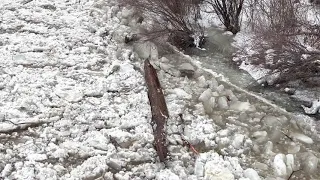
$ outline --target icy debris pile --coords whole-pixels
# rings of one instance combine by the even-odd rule
[[[236,178],[238,179],[238,178],[242,177],[243,170],[240,166],[238,162],[237,158],[228,158],[224,159],[216,153],[212,152],[207,152],[209,153],[204,153],[200,155],[195,164],[195,174],[196,174],[198,178],[210,179],[233,180]]]
[[[194,167],[194,175],[189,176],[189,178],[196,179],[245,179],[244,171],[241,167],[239,158],[244,154],[248,153],[252,144],[247,135],[236,133],[236,127],[232,130],[228,129],[223,130],[219,130],[219,128],[212,119],[204,115],[198,107],[197,94],[199,94],[202,89],[195,80],[189,79],[185,77],[174,78],[169,74],[159,70],[159,76],[161,81],[165,88],[165,92],[168,93],[166,97],[171,118],[168,120],[167,127],[168,140],[169,144],[168,148],[171,154],[171,164],[183,164]],[[193,158],[195,152],[191,149],[185,146],[181,147],[185,140],[192,144],[200,154],[195,158]],[[252,169],[247,172],[247,176],[259,179],[259,176],[256,171]],[[183,179],[185,176],[180,174],[179,177]],[[195,109],[189,109],[194,106]]]
[[[207,78],[200,75],[197,79],[195,87],[190,81],[193,91],[187,93],[197,94],[194,105],[195,109],[190,115],[184,114],[186,119],[191,119],[185,129],[185,137],[194,144],[201,144],[200,147],[207,150],[214,149],[220,154],[225,156],[238,157],[240,161],[247,163],[247,159],[246,155],[251,154],[256,158],[249,160],[253,164],[248,166],[258,171],[246,176],[254,179],[260,176],[265,177],[278,177],[287,178],[293,173],[292,177],[303,177],[311,175],[310,178],[318,172],[312,170],[318,165],[318,158],[314,155],[320,155],[316,152],[307,150],[301,147],[314,145],[314,140],[301,132],[295,121],[288,116],[280,113],[275,109],[271,108],[260,102],[247,96],[235,89],[227,89],[228,85],[223,83],[219,78],[211,77]],[[194,119],[199,115],[209,116],[209,119],[204,118],[201,123],[207,123],[206,128],[202,128]],[[307,158],[308,162],[303,162],[302,158],[311,156],[316,158],[312,161]],[[207,130],[215,132],[206,136]],[[205,141],[201,141],[201,136],[206,137]],[[184,89],[189,89],[185,82]],[[303,170],[299,173],[295,173],[299,169]],[[227,127],[225,129],[218,130],[222,127]],[[244,171],[244,175],[250,171]],[[288,127],[290,127],[290,131],[287,131]],[[197,101],[201,103],[196,105]],[[211,123],[215,124],[213,127]],[[308,167],[311,171],[307,170]]]
[[[207,114],[211,114],[214,110],[216,108],[228,110],[229,109],[231,110],[243,112],[248,111],[255,111],[255,107],[253,106],[248,102],[243,102],[239,101],[237,97],[234,95],[233,91],[229,89],[225,89],[224,85],[220,84],[220,86],[218,82],[213,76],[210,80],[206,81],[204,77],[202,76],[198,78],[198,83],[203,87],[209,87],[199,96],[199,101],[202,102],[204,109]]]
[[[293,155],[294,154],[285,154],[287,155],[281,154],[277,154],[274,158],[273,162],[274,174],[278,177],[287,178],[294,172],[300,170],[307,171],[305,172],[313,174],[317,170],[318,166],[319,159],[311,153],[303,153],[299,155],[301,156],[297,156],[297,154]]]
[[[0,94],[1,104],[1,115],[0,130],[3,132],[18,131],[13,133],[0,135],[0,178],[19,179],[94,179],[103,177],[107,179],[130,179],[130,177],[152,177],[159,168],[155,163],[156,155],[153,145],[153,133],[150,123],[149,108],[143,76],[135,66],[129,61],[132,51],[121,47],[118,43],[123,41],[123,37],[129,31],[129,27],[121,23],[122,16],[129,12],[118,7],[114,1],[95,1],[91,0],[79,1],[70,1],[58,0],[53,3],[48,1],[29,1],[25,2],[0,1],[1,15],[0,36],[1,47],[0,51],[1,59],[0,77],[2,81]],[[31,124],[32,128],[20,129]],[[148,169],[149,173],[143,173],[142,169]]]

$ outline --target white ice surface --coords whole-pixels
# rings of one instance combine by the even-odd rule
[[[132,58],[134,53],[132,48],[123,44],[124,36],[131,33],[131,27],[125,26],[133,15],[131,10],[120,8],[114,0],[58,0],[54,1],[42,0],[19,0],[15,1],[3,0],[0,4],[1,17],[0,34],[0,76],[1,80],[0,89],[0,132],[19,131],[7,134],[1,134],[0,155],[0,164],[1,178],[16,179],[139,179],[196,179],[200,177],[211,179],[237,179],[248,180],[244,176],[257,177],[253,170],[245,175],[240,160],[246,161],[244,154],[253,144],[244,131],[235,133],[238,127],[229,124],[225,130],[220,130],[216,124],[195,105],[194,109],[188,109],[189,103],[200,96],[201,92],[197,92],[197,84],[190,80],[170,76],[162,71],[158,72],[163,86],[170,115],[168,121],[167,130],[171,158],[166,165],[159,163],[153,144],[154,140],[150,109],[142,69],[142,61],[134,62]],[[182,144],[182,137],[192,144],[203,143],[210,151],[200,152],[198,156]],[[225,91],[225,86],[219,86],[214,78],[212,82],[202,81],[203,85],[219,92],[211,93],[211,96],[218,96]],[[177,121],[180,113],[184,115],[184,133],[180,135],[182,127]],[[223,150],[227,155],[221,155],[212,149],[221,146],[226,146]],[[139,55],[158,57],[157,51],[150,51]],[[246,103],[240,110],[248,109]],[[223,98],[225,108],[227,99]],[[30,125],[35,127],[22,129]]]
[[[132,11],[118,6],[116,1],[108,0],[58,0],[54,1],[40,0],[22,0],[12,1],[2,0],[0,4],[1,17],[0,32],[0,90],[0,129],[1,133],[12,132],[14,133],[0,136],[9,139],[3,141],[0,153],[0,166],[1,178],[16,179],[92,179],[101,178],[110,179],[114,178],[121,179],[195,179],[192,164],[198,158],[191,157],[192,152],[184,150],[179,132],[180,126],[172,124],[168,128],[168,139],[182,151],[173,155],[172,165],[167,167],[158,162],[157,155],[153,145],[154,141],[153,130],[150,123],[151,115],[142,68],[142,61],[132,62],[134,48],[123,45],[125,35],[130,34],[131,28],[126,25],[133,16]],[[215,145],[215,127],[209,119],[200,115],[196,118],[189,118],[192,122],[186,129],[185,138],[193,143],[204,142],[209,148]],[[191,85],[184,86],[185,81],[174,80],[182,84],[170,87],[170,82],[165,84],[168,106],[171,116],[175,117],[192,97]],[[209,152],[204,155],[212,158],[205,167],[208,178],[213,167],[218,175],[220,169],[229,173],[228,177],[243,177],[243,172],[237,158],[224,159],[213,152]],[[151,56],[155,59],[159,58],[157,51],[153,46],[149,52],[141,52],[140,56]],[[191,164],[184,166],[182,160]],[[223,165],[228,165],[228,171]]]

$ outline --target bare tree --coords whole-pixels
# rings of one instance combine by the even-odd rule
[[[212,6],[213,11],[211,12],[215,12],[218,16],[220,20],[224,25],[227,31],[229,31],[235,34],[240,31],[240,19],[242,8],[243,8],[244,0],[205,0],[203,1],[207,3]]]
[[[313,4],[319,5],[320,4],[320,0],[309,0],[310,3],[315,3]]]
[[[200,17],[199,12],[200,9],[199,4],[201,0],[121,0],[124,4],[135,8],[136,10],[141,12],[146,18],[150,18],[154,22],[152,26],[152,30],[146,34],[151,38],[167,36],[169,37],[169,41],[180,48],[185,49],[186,47],[193,46],[193,35],[198,34],[203,35],[203,30],[198,21]]]

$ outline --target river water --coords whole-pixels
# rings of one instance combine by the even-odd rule
[[[253,140],[253,145],[249,151],[242,152],[247,158],[243,159],[242,163],[244,166],[251,167],[257,170],[262,177],[274,179],[274,169],[281,168],[281,166],[275,166],[276,159],[282,159],[288,165],[292,162],[293,171],[292,175],[281,176],[284,179],[320,179],[320,172],[316,171],[318,162],[320,146],[318,145],[319,139],[319,134],[306,123],[302,121],[302,110],[297,102],[291,99],[289,95],[274,88],[265,88],[257,84],[255,80],[245,71],[239,69],[237,64],[232,61],[232,55],[235,51],[231,44],[233,40],[232,36],[223,34],[222,30],[213,29],[208,30],[208,38],[204,49],[191,49],[186,51],[189,57],[174,53],[165,55],[175,67],[179,67],[179,65],[186,62],[191,59],[200,67],[215,74],[219,74],[228,79],[227,82],[216,79],[227,89],[231,89],[238,97],[242,101],[248,101],[257,109],[253,112],[245,112],[235,113],[234,111],[224,110],[218,108],[208,115],[214,120],[215,124],[223,128],[230,128],[230,124],[235,125],[237,130],[233,133],[245,134]],[[220,143],[215,150],[221,153],[221,155],[235,155],[233,152],[226,150],[227,146]],[[208,73],[201,72],[207,79],[214,78]],[[193,94],[193,100],[197,101],[200,94]],[[260,98],[269,100],[267,104],[262,100],[256,100]]]
[[[240,87],[256,93],[262,96],[291,112],[296,112],[303,113],[303,109],[301,107],[301,102],[293,98],[288,94],[282,91],[277,88],[269,86],[269,87],[262,86],[246,71],[239,68],[239,64],[233,61],[232,62],[232,57],[236,50],[231,44],[234,40],[232,35],[225,34],[221,29],[212,28],[207,31],[208,36],[207,41],[203,49],[190,49],[188,52],[191,57],[201,62],[203,67],[210,69],[228,78],[231,83],[236,85]]]

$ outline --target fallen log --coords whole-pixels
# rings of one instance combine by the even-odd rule
[[[169,116],[166,103],[165,100],[159,80],[156,71],[147,58],[144,63],[145,76],[145,80],[148,88],[148,96],[151,108],[152,117],[152,121],[155,141],[155,147],[158,155],[161,162],[164,162],[167,156],[168,151],[167,148],[166,142],[165,127],[166,121]]]

